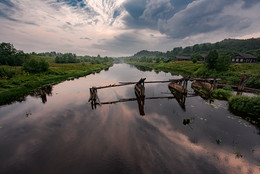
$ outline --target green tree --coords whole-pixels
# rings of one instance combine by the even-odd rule
[[[32,59],[28,61],[23,64],[22,70],[23,70],[30,73],[38,73],[47,71],[49,67],[49,65],[46,61],[42,59],[43,60],[38,61],[34,59]]]
[[[216,66],[216,70],[221,71],[227,71],[231,63],[231,57],[229,55],[225,54],[220,54],[217,60]]]
[[[194,53],[191,55],[191,59],[193,63],[196,63],[200,58],[201,57],[200,54],[196,53]]]
[[[260,62],[260,55],[258,55],[257,60],[257,62]]]
[[[216,65],[218,57],[218,52],[216,50],[212,50],[212,52],[211,50],[207,56],[206,55],[205,62],[208,69],[215,69],[216,67]]]
[[[192,48],[193,52],[199,52],[200,50],[200,48],[198,44],[195,44]]]

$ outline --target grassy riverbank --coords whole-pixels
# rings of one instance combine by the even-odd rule
[[[211,96],[214,100],[215,99],[227,100],[231,109],[236,112],[237,112],[251,116],[255,117],[259,122],[260,116],[260,95],[251,97],[243,95],[236,95],[232,94],[232,88],[228,89],[224,87],[223,89],[218,89],[211,91]]]
[[[203,65],[205,64],[201,62],[195,63],[190,62],[192,61],[182,61],[166,63],[154,63],[142,62],[138,62],[128,61],[130,62],[125,62],[127,63],[135,66],[140,69],[144,68],[148,68],[153,69],[156,71],[162,71],[169,72],[175,74],[179,74],[185,76],[197,77],[206,78],[217,77],[223,79],[219,82],[222,83],[233,85],[238,85],[239,82],[242,74],[246,74],[251,76],[249,80],[247,81],[246,85],[247,87],[256,88],[260,89],[260,65],[259,63],[255,64],[251,63],[235,64],[230,65],[229,69],[230,70],[226,71],[219,72],[215,70],[209,70]]]
[[[55,63],[52,58],[44,58],[49,62],[50,66],[48,71],[43,73],[34,74],[30,74],[25,72],[21,70],[21,67],[0,66],[0,70],[4,71],[11,76],[9,77],[4,77],[0,78],[0,105],[6,104],[24,97],[24,96],[29,94],[38,89],[45,86],[59,83],[68,79],[72,79],[80,77],[85,76],[92,73],[99,72],[102,70],[109,68],[112,64],[111,62],[103,63],[99,64],[83,63],[59,64]]]
[[[260,89],[260,64],[251,64],[247,63],[241,64],[234,64],[230,65],[229,70],[225,71],[219,72],[215,70],[209,70],[205,67],[203,63],[199,62],[200,63],[194,63],[187,61],[177,61],[179,62],[161,63],[134,62],[125,62],[135,66],[139,69],[143,69],[150,70],[154,69],[156,71],[162,71],[169,72],[175,74],[179,74],[183,76],[197,77],[204,78],[215,77],[223,79],[219,82],[232,85],[238,85],[242,74],[250,75],[250,79],[247,81],[246,85],[247,87],[256,88]],[[211,97],[216,99],[227,100],[229,103],[230,109],[235,112],[240,112],[238,113],[248,115],[251,117],[247,117],[249,121],[255,121],[259,122],[260,114],[260,107],[259,109],[260,101],[260,96],[253,97],[232,95],[231,90],[226,87],[228,89],[219,89],[211,91]]]

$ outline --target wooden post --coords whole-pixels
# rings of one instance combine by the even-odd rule
[[[213,83],[213,89],[217,89],[217,83],[216,78],[214,78]]]
[[[249,79],[249,78],[250,77],[245,74],[243,74],[241,78],[240,82],[238,86],[238,92],[242,92],[244,90],[246,81]]]
[[[135,91],[138,96],[145,97],[145,91],[144,82],[146,79],[147,78],[142,78],[136,83],[135,87]]]
[[[96,108],[96,105],[101,103],[100,102],[100,101],[97,94],[97,89],[93,87],[91,88],[90,89],[90,97],[88,101],[89,102],[91,103],[92,109]],[[98,103],[97,101],[98,99]]]

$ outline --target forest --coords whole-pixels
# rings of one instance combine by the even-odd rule
[[[250,39],[242,40],[238,39],[226,39],[222,41],[214,43],[208,43],[196,44],[192,46],[182,47],[176,47],[169,51],[165,52],[151,51],[143,50],[137,53],[130,57],[144,57],[142,56],[157,58],[155,57],[164,58],[173,58],[177,56],[190,56],[197,53],[200,54],[206,54],[210,51],[212,50],[216,50],[221,53],[225,53],[231,56],[232,56],[238,53],[244,53],[251,54],[257,57],[259,62],[260,60],[260,38],[254,38]]]
[[[58,83],[68,79],[72,79],[80,77],[106,69],[110,67],[113,63],[113,59],[106,57],[101,57],[100,55],[94,56],[78,56],[72,53],[56,53],[55,51],[42,53],[25,53],[21,50],[17,50],[11,43],[4,43],[4,42],[0,44],[0,105],[19,99],[28,94],[39,88],[49,85]]]

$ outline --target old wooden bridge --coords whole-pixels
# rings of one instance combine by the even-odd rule
[[[154,99],[161,99],[166,98],[171,99],[175,98],[181,107],[185,110],[185,103],[186,97],[190,97],[198,95],[207,100],[211,98],[211,90],[221,87],[228,86],[224,84],[217,84],[220,79],[214,78],[203,79],[201,78],[194,78],[186,77],[178,79],[171,79],[163,81],[146,81],[145,82],[146,78],[142,78],[137,82],[120,82],[117,84],[110,85],[90,88],[90,95],[89,102],[91,105],[92,109],[95,109],[97,105],[113,104],[121,102],[133,101],[137,101],[139,107],[140,115],[144,115],[144,103],[145,99],[149,100]],[[129,85],[133,85],[134,83],[134,87],[136,98],[121,99],[116,101],[100,102],[97,92],[98,89],[117,87]],[[169,83],[168,87],[173,95],[174,96],[152,97],[145,97],[145,83]],[[259,89],[246,88],[245,85],[246,81],[250,78],[246,75],[242,75],[240,82],[238,86],[230,86],[239,93],[243,91],[247,92],[251,92],[260,93]],[[192,82],[190,87],[194,90],[195,94],[187,95],[188,91],[187,89],[188,81]],[[201,88],[205,90],[207,94],[205,92],[201,92]]]
[[[146,78],[142,78],[137,82],[120,82],[117,84],[110,85],[90,88],[90,96],[89,101],[92,107],[92,109],[95,109],[97,105],[112,104],[118,103],[121,102],[133,101],[137,101],[139,107],[140,115],[144,115],[144,103],[145,99],[149,100],[154,99],[159,99],[166,98],[171,99],[175,98],[183,109],[185,109],[185,98],[188,97],[194,96],[194,94],[188,96],[187,93],[187,89],[188,81],[192,81],[192,87],[196,88],[197,87],[201,87],[209,91],[216,88],[217,86],[217,82],[221,79],[211,79],[191,78],[187,78],[183,77],[185,78],[175,79],[171,79],[163,81],[146,81],[145,82]],[[115,87],[125,86],[128,85],[135,85],[134,87],[136,98],[121,99],[117,101],[101,102],[100,101],[97,93],[98,89],[110,88]],[[160,97],[145,97],[145,88],[144,84],[147,83],[169,83],[168,86],[173,95],[174,96]]]

